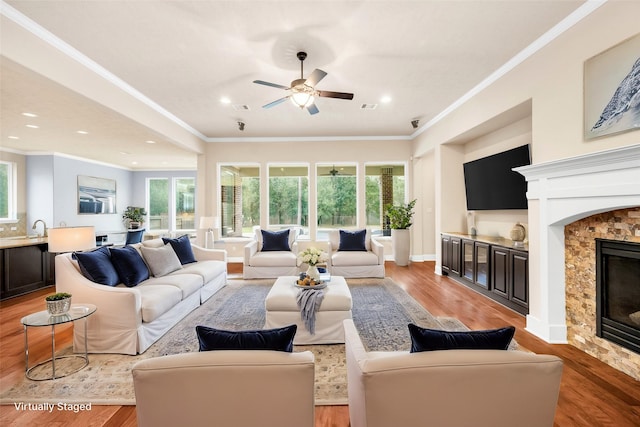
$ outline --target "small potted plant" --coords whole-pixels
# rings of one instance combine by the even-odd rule
[[[138,229],[142,225],[147,214],[144,208],[132,206],[128,206],[126,210],[123,214],[123,219],[125,220],[125,224],[127,224],[127,228],[132,229]]]
[[[45,298],[46,302],[47,310],[51,315],[60,315],[64,314],[68,312],[70,308],[72,294],[62,292],[49,295]]]
[[[410,254],[410,233],[408,229],[412,224],[412,218],[414,214],[413,209],[416,203],[416,198],[407,204],[395,205],[388,204],[385,208],[385,214],[389,220],[391,231],[394,260],[397,265],[404,266],[408,265]]]

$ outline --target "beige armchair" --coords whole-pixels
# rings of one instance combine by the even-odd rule
[[[534,427],[553,426],[562,370],[562,360],[557,357],[516,351],[492,350],[453,350],[410,353],[405,351],[389,352],[366,352],[352,320],[344,320],[347,367],[349,408],[351,427],[386,427],[390,426],[419,427],[429,425],[441,427],[510,427],[515,426]]]
[[[294,353],[262,350],[226,350],[179,354],[148,359],[136,363],[132,370],[136,400],[137,422],[140,427],[210,426],[223,427],[314,427],[314,356],[310,351]]]
[[[329,268],[332,275],[341,276],[348,278],[374,277],[385,278],[384,253],[384,246],[371,238],[371,232],[367,228],[365,240],[365,251],[339,251],[340,245],[340,230],[333,230],[329,231],[330,253]]]
[[[298,274],[297,255],[295,248],[295,243],[300,230],[296,228],[289,229],[289,251],[263,251],[263,241],[261,228],[257,227],[254,230],[255,233],[254,240],[245,246],[244,250],[243,265],[243,279],[270,278],[276,278],[282,276],[294,276]]]

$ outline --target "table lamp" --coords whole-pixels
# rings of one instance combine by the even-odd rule
[[[81,251],[94,248],[96,245],[95,230],[93,226],[81,226],[79,227],[66,227],[50,228],[48,231],[48,251],[51,253],[60,253],[77,251]]]
[[[218,217],[210,217],[204,216],[206,217],[200,217],[200,229],[206,229],[205,236],[205,248],[210,249],[214,249],[214,234],[213,229],[219,227],[218,223],[219,221]]]

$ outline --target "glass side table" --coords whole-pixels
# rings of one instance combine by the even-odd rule
[[[21,321],[24,327],[25,343],[25,376],[29,379],[37,381],[50,380],[63,377],[79,371],[88,365],[89,361],[88,356],[86,319],[96,311],[96,306],[91,304],[72,304],[69,311],[65,314],[61,315],[50,315],[46,310],[31,314],[22,318]],[[84,332],[84,355],[80,354],[75,354],[55,357],[55,326],[66,323],[75,321],[77,320],[83,320]],[[52,358],[29,367],[28,327],[42,327],[45,326],[51,326],[51,344]],[[64,359],[81,359],[81,364],[59,375],[56,374],[56,361],[60,361]],[[43,377],[37,377],[33,374],[33,370],[39,367],[47,364],[51,364],[51,374]]]

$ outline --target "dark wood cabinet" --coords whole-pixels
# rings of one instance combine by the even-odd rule
[[[529,288],[528,251],[505,246],[511,241],[497,238],[489,238],[485,241],[477,238],[456,237],[452,235],[442,234],[442,271],[463,284],[485,295],[522,314],[528,314]],[[505,242],[502,246],[494,241]]]
[[[55,284],[53,258],[47,251],[47,243],[39,245],[35,245],[7,248],[0,250],[0,275],[2,278],[0,285],[0,299],[3,299],[19,295]]]

